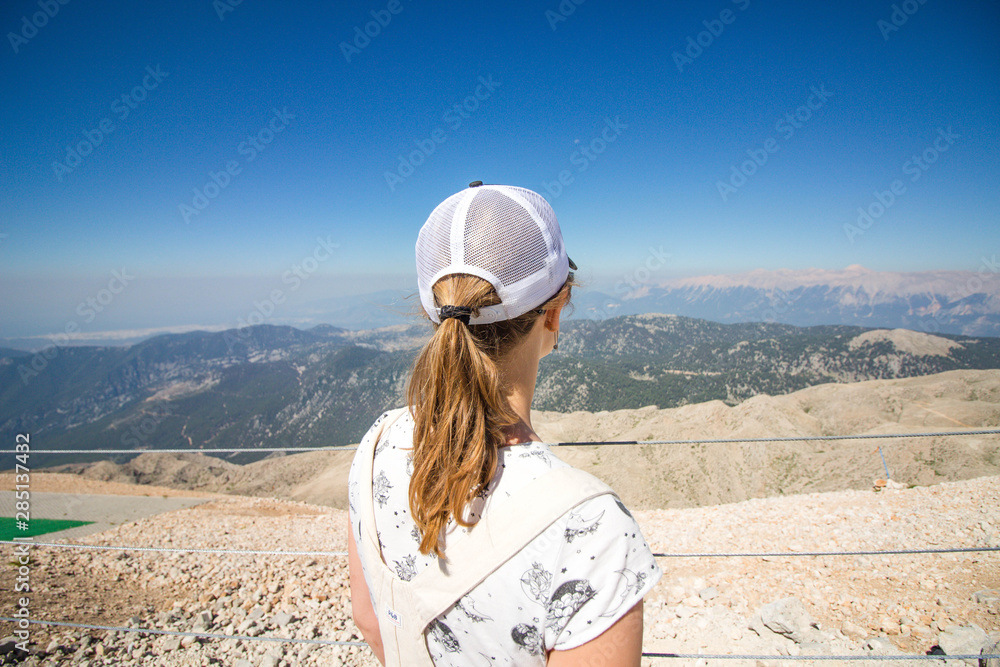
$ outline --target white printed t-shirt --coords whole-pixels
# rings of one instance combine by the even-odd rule
[[[548,650],[570,650],[599,636],[645,596],[662,574],[632,515],[617,497],[605,494],[577,505],[433,622],[425,634],[434,665],[545,665]],[[372,486],[377,533],[385,563],[407,582],[438,558],[419,553],[419,533],[409,511],[408,490],[412,468],[412,418],[408,412],[384,432],[375,452]],[[550,469],[567,466],[545,444],[534,442],[501,447],[497,472],[485,492],[478,494],[466,514],[473,521],[489,509],[492,498],[503,498]],[[356,543],[362,549],[358,494],[368,470],[356,457],[349,475],[350,517]],[[445,530],[444,552],[447,556],[447,536],[456,531],[469,532],[451,520]],[[365,441],[373,437],[385,413],[365,435]],[[364,574],[371,591],[371,578]]]

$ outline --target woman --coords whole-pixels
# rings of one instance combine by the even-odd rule
[[[351,596],[355,621],[382,664],[431,665],[639,665],[642,639],[642,598],[662,575],[631,514],[606,485],[558,460],[532,429],[530,411],[540,358],[557,349],[560,313],[569,302],[573,276],[555,214],[542,197],[528,189],[476,183],[439,204],[419,233],[416,250],[420,302],[436,330],[415,361],[407,392],[408,408],[384,414],[363,439],[351,468],[349,546]]]

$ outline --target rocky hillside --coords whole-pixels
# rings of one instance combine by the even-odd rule
[[[40,356],[0,357],[0,438],[28,431],[39,448],[136,450],[237,448],[244,451],[226,459],[243,464],[263,457],[258,448],[327,446],[357,441],[378,413],[401,402],[411,360],[429,330],[418,325],[354,333],[326,326],[303,331],[288,327],[261,326],[218,333],[199,332],[158,337],[128,348],[61,348]],[[731,406],[759,394],[780,395],[818,384],[919,376],[956,369],[1000,368],[1000,339],[939,336],[901,330],[871,330],[852,327],[799,328],[775,324],[723,324],[668,315],[644,315],[597,322],[582,320],[565,322],[559,352],[543,359],[535,400],[536,409],[564,412],[630,409],[651,406],[666,408],[718,399]],[[36,465],[55,465],[84,457],[39,457]]]
[[[869,330],[852,327],[820,327],[800,328],[787,325],[756,323],[726,325],[670,315],[640,315],[603,321],[576,321],[567,324],[558,354],[546,358],[536,391],[535,408],[557,411],[619,409],[653,405],[662,408],[719,399],[731,405],[760,394],[779,395],[817,384],[919,376],[960,368],[1000,368],[1000,340],[937,336],[905,330]]]
[[[1000,435],[879,440],[670,445],[560,446],[556,454],[577,466],[591,471],[611,484],[631,507],[648,508],[699,506],[795,493],[870,488],[873,480],[886,476],[877,448],[881,446],[892,479],[911,486],[1000,474]],[[1000,427],[1000,370],[992,371],[954,371],[926,377],[816,386],[781,397],[758,396],[733,407],[719,401],[668,409],[646,408],[593,413],[536,412],[532,418],[538,432],[548,442],[746,438],[921,432]],[[346,478],[353,452],[311,452],[272,457],[243,466],[199,454],[146,453],[125,464],[106,462],[66,465],[53,470],[78,473],[93,479],[282,498],[341,508],[346,507]]]

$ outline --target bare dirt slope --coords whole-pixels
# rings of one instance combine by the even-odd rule
[[[80,475],[66,473],[32,472],[30,480],[30,491],[36,493],[66,493],[135,496],[190,497],[227,497],[222,494],[161,486],[140,484],[129,482],[104,481]],[[0,491],[14,491],[15,481],[15,473],[0,473]]]
[[[1000,474],[1000,435],[988,435],[901,439],[717,444],[567,447],[556,450],[560,457],[605,479],[631,504],[645,508],[709,505],[775,495],[871,487],[873,479],[886,477],[878,449],[880,445],[892,479],[911,486]],[[546,441],[613,440],[661,440],[754,438],[936,432],[1000,427],[1000,370],[956,371],[922,377],[815,386],[784,396],[758,396],[731,407],[717,401],[666,410],[651,408],[595,413],[539,413],[535,420],[537,431]]]
[[[877,447],[881,446],[892,479],[914,486],[1000,474],[1000,435],[878,440],[720,444],[558,447],[557,454],[574,465],[591,471],[609,482],[630,506],[640,508],[703,506],[792,493],[870,488],[873,479],[886,477]],[[784,396],[757,396],[733,407],[717,401],[662,410],[652,407],[611,412],[533,413],[533,423],[546,442],[609,440],[671,440],[934,432],[1000,426],[1000,370],[974,371],[963,370],[921,377],[816,386]],[[275,457],[242,466],[198,454],[143,454],[124,466],[103,462],[86,466],[65,466],[89,479],[159,485],[191,490],[282,498],[339,508],[346,507],[346,478],[353,452],[313,452]]]

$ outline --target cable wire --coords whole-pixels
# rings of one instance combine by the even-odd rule
[[[984,552],[1000,552],[1000,546],[984,546],[982,547],[967,547],[916,549],[881,550],[833,551],[798,552],[793,551],[771,552],[709,552],[653,553],[653,557],[668,558],[760,557],[813,556],[873,556]],[[44,547],[149,552],[180,553],[233,554],[292,556],[325,556],[342,557],[347,555],[347,551],[290,551],[268,550],[249,550],[214,548],[178,548],[156,547],[137,547],[113,545],[94,545],[71,543],[31,542],[0,540],[0,544],[43,546]]]
[[[182,553],[231,554],[303,556],[344,556],[348,555],[346,551],[290,551],[268,550],[247,550],[216,548],[182,548],[115,546],[107,545],[93,545],[73,543],[29,542],[20,541],[0,540],[0,544],[11,544],[65,548],[149,552]]]
[[[714,444],[753,443],[850,440],[881,439],[923,437],[935,437],[975,435],[1000,434],[1000,429],[975,429],[977,430],[933,432],[878,434],[834,435],[824,436],[797,436],[754,438],[730,438],[686,440],[609,441],[569,442],[556,443],[556,446],[585,445],[647,445]]]
[[[695,553],[653,553],[654,557],[674,558],[695,557],[701,558],[718,557],[774,557],[797,556],[870,556],[893,555],[951,553],[982,552],[993,552],[1000,551],[1000,546],[985,546],[983,547],[949,548],[918,549],[880,550],[805,552],[795,552],[791,551],[754,553],[749,552]]]
[[[643,657],[675,658],[688,659],[719,660],[784,660],[807,661],[811,660],[832,661],[867,661],[930,660],[975,660],[997,658],[1000,654],[963,654],[959,655],[915,654],[889,655],[800,655],[796,656],[784,655],[751,655],[729,654],[687,654],[665,653],[642,653]]]
[[[5,617],[0,617],[0,621],[18,622],[26,620],[30,623],[45,625],[86,629],[94,629],[123,632],[136,632],[152,634],[200,637],[219,639],[253,640],[289,643],[311,644],[345,646],[368,646],[365,642],[337,640],[325,640],[286,638],[267,636],[248,636],[193,632],[163,630],[154,628],[135,628],[111,626],[105,626],[32,619],[21,619]]]
[[[993,435],[1000,434],[1000,429],[974,429],[976,430],[908,433],[773,437],[767,438],[728,438],[689,440],[653,440],[637,441],[633,440],[611,441],[581,441],[549,443],[554,446],[625,445],[663,445],[795,442],[880,439],[977,435]],[[92,449],[88,450],[44,449],[32,449],[31,454],[121,454],[144,453],[193,453],[197,454],[224,453],[343,451],[355,451],[357,446],[345,446],[317,447],[241,448],[175,449]],[[15,454],[14,450],[4,450],[0,453]]]
[[[783,655],[709,654],[691,654],[644,652],[642,657],[717,660],[795,660],[850,661],[873,660],[882,661],[911,660],[975,660],[1000,658],[1000,654],[977,654],[943,655],[912,654],[896,655],[801,655],[797,656]],[[138,628],[94,625],[66,622],[0,617],[0,621],[19,623],[25,620],[30,623],[61,627],[122,632],[137,632],[147,634],[200,637],[215,639],[232,639],[248,641],[267,641],[283,643],[367,647],[365,642],[345,640],[328,640],[285,638],[269,636],[252,636],[164,630],[153,628]]]

